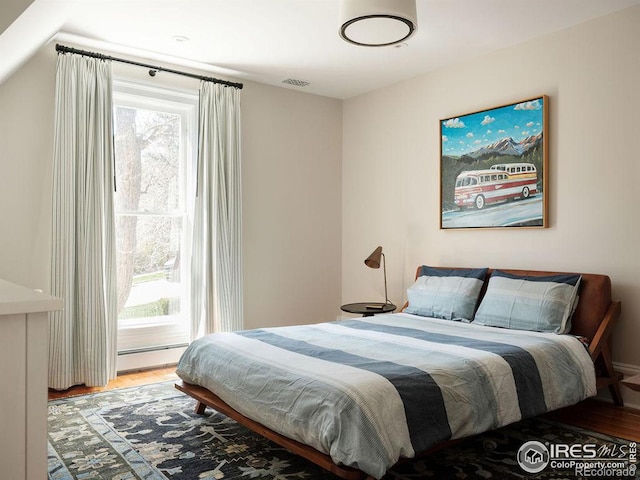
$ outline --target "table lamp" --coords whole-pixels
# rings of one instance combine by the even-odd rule
[[[385,303],[380,306],[381,309],[385,305],[390,303],[388,299],[387,289],[386,268],[386,261],[384,253],[382,251],[382,247],[378,246],[364,261],[365,265],[371,268],[378,269],[380,266],[382,260],[384,275],[385,299]]]

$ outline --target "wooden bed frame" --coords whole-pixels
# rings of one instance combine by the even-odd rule
[[[231,407],[216,395],[205,388],[182,381],[175,383],[175,388],[197,400],[195,411],[198,415],[204,414],[207,406],[223,414],[249,429],[281,446],[289,451],[306,459],[345,480],[375,480],[374,478],[355,468],[335,464],[331,457],[319,451],[312,447],[284,436],[243,415]],[[420,454],[420,456],[427,455],[456,444],[466,439],[462,438],[441,443]],[[414,460],[410,459],[401,459],[399,463]]]
[[[621,313],[621,302],[611,300],[611,284],[609,276],[594,274],[582,274],[579,302],[572,318],[572,334],[584,336],[590,340],[589,351],[596,370],[596,385],[598,390],[608,387],[615,405],[622,406],[623,402],[620,390],[620,385],[623,375],[614,370],[611,352],[611,334],[614,326]],[[345,480],[375,480],[363,472],[354,468],[335,464],[331,457],[309,446],[286,437],[243,415],[231,407],[216,395],[207,389],[182,381],[175,384],[177,389],[194,398],[197,402],[195,412],[202,415],[207,406],[229,417],[253,431]],[[517,275],[553,275],[567,272],[550,272],[522,270],[500,270]],[[457,443],[464,439],[458,439],[439,444],[420,455],[427,455]],[[481,292],[479,303],[483,297],[488,281],[488,276]],[[418,266],[416,278],[420,270]]]

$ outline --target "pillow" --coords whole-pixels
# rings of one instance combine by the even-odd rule
[[[519,276],[496,270],[492,274],[489,280],[486,292],[475,316],[474,323],[483,325],[533,331],[561,333],[568,333],[571,328],[570,317],[575,309],[581,276],[577,274],[569,274],[542,276]]]
[[[474,269],[447,269],[422,266],[416,281],[407,291],[409,306],[405,309],[406,313],[449,320],[462,320],[471,321],[484,280],[488,272],[488,268]]]

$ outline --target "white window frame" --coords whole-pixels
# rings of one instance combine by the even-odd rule
[[[190,336],[189,300],[190,280],[188,275],[192,233],[195,180],[197,148],[197,139],[198,91],[192,90],[161,87],[147,83],[123,78],[116,78],[113,82],[113,105],[170,112],[181,116],[181,150],[180,155],[187,160],[182,163],[180,171],[180,183],[184,193],[180,199],[179,210],[173,213],[159,212],[130,212],[138,216],[147,215],[178,216],[183,218],[183,225],[180,258],[180,276],[183,289],[181,299],[184,304],[185,317],[180,325],[170,321],[156,320],[152,322],[143,321],[133,322],[119,321],[118,336],[119,371],[175,362],[176,354],[175,349],[181,350],[189,342]],[[147,360],[121,361],[123,356],[144,356],[145,352],[151,352]],[[153,344],[148,343],[150,338],[154,340]],[[116,215],[127,214],[118,211]]]

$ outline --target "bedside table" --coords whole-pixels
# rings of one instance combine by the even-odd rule
[[[360,314],[364,317],[372,316],[376,314],[389,313],[396,310],[396,306],[390,303],[388,304],[377,302],[364,302],[360,303],[354,303],[346,304],[341,306],[341,310],[349,313]]]

